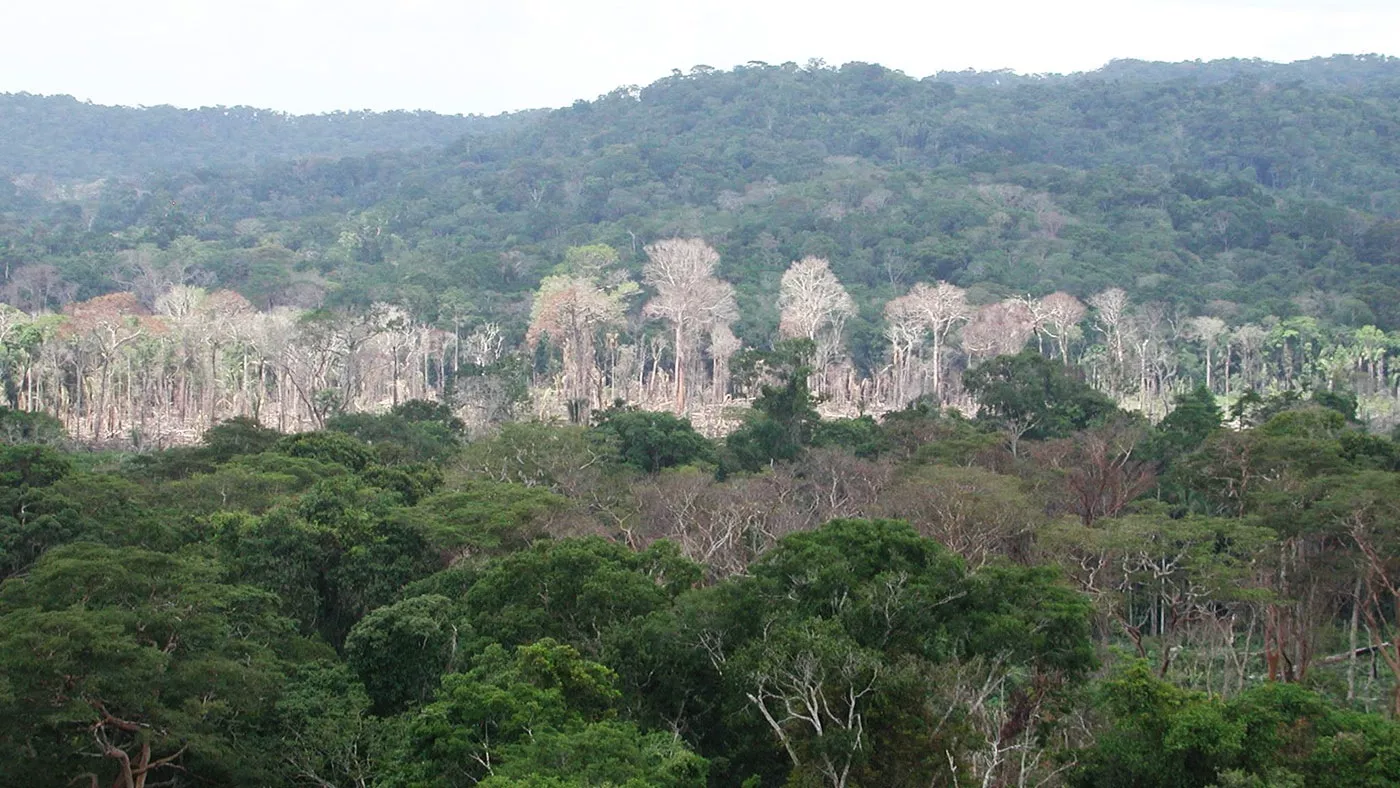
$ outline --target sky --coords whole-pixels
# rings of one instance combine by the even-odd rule
[[[0,47],[0,92],[67,94],[102,104],[199,106],[248,105],[298,113],[359,109],[427,109],[441,112],[490,114],[528,108],[562,106],[628,85],[641,85],[698,64],[724,69],[748,62],[876,62],[918,78],[942,70],[1009,68],[1024,73],[1089,71],[1117,58],[1175,61],[1235,57],[1288,61],[1335,54],[1400,54],[1400,0],[959,0],[864,0],[513,0],[63,0],[5,0],[4,40]]]

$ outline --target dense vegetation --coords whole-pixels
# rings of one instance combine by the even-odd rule
[[[751,65],[724,72],[702,68],[552,112],[463,121],[474,132],[445,147],[349,155],[393,140],[424,139],[458,128],[439,118],[280,119],[265,137],[241,135],[248,113],[197,117],[230,143],[198,169],[187,164],[199,145],[173,145],[163,170],[114,166],[102,183],[31,189],[93,136],[67,117],[110,112],[137,130],[156,116],[31,97],[11,98],[35,117],[9,138],[40,151],[14,167],[0,238],[5,298],[27,316],[7,315],[5,382],[12,408],[48,410],[98,441],[188,441],[218,418],[264,413],[286,429],[317,427],[331,410],[374,408],[404,397],[529,390],[530,405],[491,404],[483,420],[523,412],[566,414],[573,400],[604,408],[616,397],[655,408],[689,364],[686,400],[700,407],[757,393],[723,368],[798,332],[784,326],[782,281],[791,261],[824,260],[850,303],[821,329],[815,386],[839,412],[896,410],[921,392],[959,398],[958,371],[1007,347],[965,339],[1023,335],[1081,365],[1101,389],[1157,418],[1200,381],[1226,397],[1250,389],[1354,388],[1363,418],[1383,430],[1396,422],[1392,356],[1400,323],[1400,164],[1397,160],[1399,66],[1393,58],[1341,57],[1282,66],[1245,61],[1171,65],[1124,62],[1076,77],[946,74],[919,81],[874,65]],[[648,247],[671,236],[703,238],[719,255],[709,276],[734,285],[732,314],[689,336],[659,321]],[[583,282],[616,298],[587,363],[564,364],[565,343],[533,323],[542,298]],[[986,313],[963,329],[898,325],[888,306],[921,282],[962,288],[968,308]],[[113,319],[141,326],[137,336],[95,339]],[[1051,296],[1069,309],[1053,324],[1033,306]],[[481,378],[502,357],[524,359],[522,370]],[[386,369],[395,380],[361,381],[358,371]],[[282,159],[340,147],[341,157]],[[122,413],[101,391],[123,391]],[[77,138],[42,131],[61,121]],[[116,146],[127,163],[147,155]],[[601,244],[603,257],[572,254]]]
[[[530,117],[531,112],[493,118],[449,116],[428,112],[343,112],[303,117],[248,107],[211,107],[185,111],[170,106],[133,108],[99,106],[66,97],[47,97],[28,94],[0,94],[0,135],[8,142],[0,152],[0,172],[26,177],[25,186],[54,189],[45,196],[61,196],[65,186],[111,178],[138,179],[164,172],[218,171],[296,159],[331,158],[442,146],[466,136],[507,128]],[[93,193],[91,185],[72,194]]]
[[[702,68],[558,110],[482,119],[403,113],[295,117],[246,109],[105,108],[31,95],[0,96],[0,386],[0,781],[8,785],[569,786],[1383,786],[1400,782],[1400,61],[1371,55],[1282,64],[1120,62],[1080,76],[949,73],[919,80],[869,64]]]
[[[1348,423],[1349,401],[1279,397],[1245,407],[1230,426],[1205,390],[1185,398],[1159,428],[1118,409],[1055,362],[1031,353],[987,363],[1046,367],[1055,392],[1041,434],[1009,443],[998,414],[971,421],[919,404],[882,420],[820,421],[811,404],[804,368],[787,369],[758,401],[757,418],[718,443],[699,437],[685,419],[623,408],[599,413],[594,427],[518,423],[469,444],[448,409],[413,400],[384,415],[335,418],[327,430],[286,436],[243,419],[216,425],[199,445],[137,455],[86,455],[20,442],[0,449],[0,751],[7,784],[651,786],[757,785],[1384,786],[1400,780],[1400,666],[1393,592],[1400,582],[1400,447]],[[1009,412],[1046,389],[1032,376],[983,394]],[[10,412],[40,440],[44,425]]]

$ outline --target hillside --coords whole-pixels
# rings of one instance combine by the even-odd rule
[[[234,133],[217,160],[187,167],[198,145],[172,146],[163,171],[110,177],[84,191],[41,193],[19,178],[7,198],[0,254],[9,302],[31,314],[121,291],[133,291],[129,305],[159,312],[158,297],[174,285],[235,292],[257,311],[329,309],[346,319],[398,310],[421,330],[447,331],[446,350],[423,350],[419,389],[446,391],[470,331],[490,325],[507,357],[522,355],[543,279],[572,274],[567,250],[602,243],[617,253],[615,276],[641,279],[648,244],[673,236],[701,238],[719,253],[715,277],[734,286],[736,346],[765,352],[783,337],[779,283],[792,261],[821,258],[853,307],[839,322],[829,379],[848,381],[823,395],[847,408],[898,406],[888,378],[902,362],[887,310],[915,284],[947,283],[989,320],[1031,325],[1023,340],[1053,347],[1115,393],[1160,416],[1174,393],[1208,379],[1224,393],[1250,387],[1360,387],[1367,396],[1393,389],[1370,333],[1400,330],[1400,60],[1380,57],[1339,57],[1284,65],[1235,60],[1193,65],[1118,61],[1095,73],[1061,76],[957,73],[917,79],[871,64],[748,65],[725,71],[701,68],[553,111],[483,120],[410,115],[276,119],[273,133],[241,148]],[[618,349],[652,370],[634,375],[657,405],[664,364],[680,377],[664,321],[647,320],[639,297],[620,306]],[[173,112],[187,132],[212,111],[120,110],[34,100],[37,106],[118,117],[133,134]],[[1125,294],[1134,352],[1083,305],[1112,290]],[[388,402],[393,390],[331,377],[314,382],[346,407]],[[982,355],[953,332],[928,375],[947,381]],[[357,148],[395,139],[422,142],[456,123],[484,125],[446,145],[352,155]],[[1053,295],[1072,307],[1064,335],[1014,305]],[[535,348],[531,381],[564,397],[558,358]],[[705,337],[698,341],[692,381],[721,374]],[[46,148],[53,157],[79,160],[66,138],[54,135]],[[1187,324],[1198,318],[1222,327],[1203,341]],[[257,112],[229,115],[230,129],[253,129]],[[1219,336],[1228,379],[1211,375]],[[319,419],[308,389],[298,419]],[[1390,423],[1390,399],[1365,411]],[[750,393],[715,383],[713,398]],[[978,328],[983,333],[1017,338],[1021,330]],[[292,155],[299,145],[341,155]],[[602,386],[587,398],[606,405]]]
[[[849,64],[838,69],[758,65],[678,76],[537,116],[480,120],[404,115],[301,119],[274,115],[276,133],[263,133],[252,110],[233,118],[216,155],[194,168],[189,159],[208,153],[195,144],[170,149],[159,172],[122,178],[143,155],[113,152],[121,164],[78,155],[64,137],[49,133],[62,114],[29,125],[4,112],[3,123],[31,128],[53,147],[9,167],[62,173],[46,159],[83,163],[88,178],[105,166],[112,180],[76,205],[35,204],[23,188],[8,201],[43,216],[45,242],[24,259],[95,247],[122,248],[189,235],[207,243],[208,266],[218,282],[254,295],[253,285],[229,270],[238,248],[273,237],[317,264],[350,299],[386,298],[407,284],[438,292],[453,284],[507,293],[532,286],[568,245],[599,240],[636,253],[640,242],[675,232],[701,233],[720,247],[727,272],[758,300],[770,299],[778,267],[809,253],[830,256],[843,280],[872,299],[908,282],[933,278],[1037,293],[1064,288],[1081,295],[1110,284],[1142,283],[1150,298],[1194,303],[1220,298],[1271,311],[1309,290],[1349,296],[1362,321],[1396,327],[1395,250],[1385,221],[1400,217],[1400,65],[1392,58],[1340,58],[1281,67],[1233,60],[1215,64],[1114,63],[1099,72],[1062,78],[982,79],[955,74],[917,80],[871,65]],[[115,110],[72,104],[65,109],[97,126],[103,113],[119,113],[131,135],[148,142],[188,133],[213,111]],[[530,262],[516,281],[504,281],[474,255],[518,252]],[[758,341],[774,328],[771,310],[755,308],[743,334]],[[114,284],[74,273],[82,295],[96,295]],[[365,229],[373,235],[348,253],[334,243]],[[262,239],[235,228],[248,218],[260,219]],[[353,155],[390,142],[417,150]],[[449,135],[461,139],[434,152],[418,146]],[[465,128],[505,128],[462,138]]]

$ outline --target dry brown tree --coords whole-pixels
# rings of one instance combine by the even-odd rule
[[[595,335],[600,328],[620,323],[624,317],[623,301],[616,292],[609,293],[593,279],[585,276],[550,276],[543,281],[534,301],[527,337],[528,344],[533,347],[542,339],[559,348],[564,356],[564,392],[566,400],[583,409],[582,418],[592,406],[593,379],[595,374]]]

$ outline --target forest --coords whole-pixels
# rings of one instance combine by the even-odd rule
[[[868,63],[701,67],[561,108],[482,118],[399,112],[294,116],[246,108],[103,108],[64,97],[0,95],[0,624],[0,785],[534,786],[1388,786],[1400,781],[1400,60],[1344,55],[1296,63],[1117,61],[1087,74],[940,73],[920,80]]]

